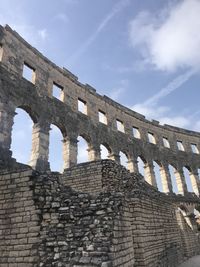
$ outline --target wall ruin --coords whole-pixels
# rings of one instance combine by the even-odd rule
[[[200,167],[200,133],[160,124],[156,121],[148,121],[144,116],[126,108],[105,96],[100,96],[92,86],[80,84],[77,77],[64,68],[61,69],[32,47],[8,26],[0,27],[0,223],[0,267],[71,266],[100,267],[122,266],[175,267],[184,260],[200,252],[199,236],[194,216],[194,208],[198,210],[200,202],[199,198],[200,186],[198,171]],[[16,108],[21,108],[29,114],[33,122],[31,159],[28,165],[17,163],[10,150],[12,130]],[[63,134],[63,173],[51,173],[49,165],[49,133],[51,124],[56,125]],[[88,163],[77,164],[77,136],[82,136],[88,142]],[[159,164],[164,194],[158,191],[154,170],[153,161]],[[194,193],[188,192],[183,170],[185,166],[189,171]],[[178,190],[178,194],[173,193],[169,165],[174,167]],[[145,162],[145,178],[138,173],[138,156]],[[100,145],[104,145],[109,150],[109,160],[101,160]],[[120,152],[124,153],[128,160],[127,170],[120,165]],[[31,72],[31,81],[23,77],[23,70],[26,66]],[[60,100],[53,96],[54,85],[60,89]],[[79,101],[84,109],[79,110]]]

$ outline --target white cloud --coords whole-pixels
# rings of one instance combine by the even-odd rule
[[[159,118],[160,124],[166,124],[176,126],[183,128],[187,128],[190,127],[190,122],[189,118],[181,116],[169,117],[165,116],[167,117],[163,117]]]
[[[200,120],[199,120],[195,122],[193,129],[196,131],[200,132]]]
[[[123,79],[119,81],[119,85],[110,91],[109,96],[112,99],[116,101],[118,101],[122,95],[126,90],[127,86],[129,85],[129,81],[127,79]]]
[[[149,106],[144,103],[140,103],[142,104],[137,104],[130,108],[137,112],[141,114],[146,116],[147,118],[152,119],[157,119],[166,114],[166,112],[168,112],[170,108],[166,106],[158,106],[152,105],[154,106]]]
[[[200,0],[183,0],[168,8],[167,12],[162,12],[161,15],[157,16],[144,11],[139,14],[130,24],[130,39],[133,47],[138,47],[142,55],[145,62],[152,64],[159,70],[174,71],[180,68],[186,68],[199,69],[200,65],[200,55],[199,51],[200,43],[200,36],[199,32],[200,26]]]
[[[58,20],[62,22],[67,23],[69,20],[68,16],[64,13],[60,13],[56,15],[54,19]]]
[[[169,83],[169,84],[154,95],[145,101],[145,104],[148,105],[157,103],[159,100],[165,97],[170,94],[174,91],[178,89],[193,76],[196,72],[195,70],[189,70],[182,74],[177,77]]]
[[[130,0],[120,0],[113,8],[107,16],[105,16],[105,17],[98,26],[96,30],[86,41],[81,44],[81,46],[68,61],[68,65],[71,64],[73,64],[89,47],[95,40],[98,36],[106,27],[111,20],[120,12],[130,3]]]
[[[111,98],[116,101],[119,100],[120,96],[125,92],[125,88],[121,87],[117,88],[116,88],[111,91],[109,95],[110,97]]]
[[[8,24],[12,29],[16,31],[24,38],[33,45],[39,47],[42,39],[42,41],[46,40],[47,34],[47,30],[45,29],[37,29],[33,24],[29,23],[29,19],[26,15],[26,11],[22,9],[22,5],[14,4],[13,5],[13,1],[6,0],[2,0],[1,2],[0,23],[2,25]]]
[[[47,36],[47,29],[40,29],[42,30],[38,30],[38,34],[39,36],[43,41],[46,40]]]
[[[132,107],[132,109],[135,111],[143,115],[148,119],[154,119],[159,121],[161,125],[166,124],[175,126],[183,128],[189,128],[195,130],[198,128],[200,129],[200,122],[197,128],[193,122],[195,121],[191,119],[191,116],[184,116],[178,115],[180,116],[169,115],[171,112],[171,108],[167,106],[160,106],[156,104],[151,106],[149,106],[145,104],[137,104]]]
[[[195,70],[190,70],[185,72],[185,73],[180,75],[173,80],[165,87],[160,90],[154,95],[145,100],[143,103],[140,103],[133,106],[132,109],[146,116],[149,118],[159,119],[168,112],[170,108],[165,106],[158,106],[157,104],[159,100],[167,96],[172,93],[176,90],[180,88],[186,82],[195,74]],[[164,118],[163,121],[165,121]],[[168,121],[170,120],[165,120]]]

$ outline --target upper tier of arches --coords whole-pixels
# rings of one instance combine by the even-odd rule
[[[182,173],[185,166],[189,169],[196,187],[198,187],[197,173],[200,166],[200,134],[168,125],[161,126],[157,121],[149,121],[143,116],[115,102],[108,97],[97,94],[95,89],[88,85],[81,84],[75,76],[65,69],[60,68],[46,58],[33,48],[16,33],[8,27],[0,27],[0,43],[2,51],[0,66],[0,137],[1,162],[8,162],[12,155],[10,151],[12,128],[16,108],[21,108],[29,114],[33,122],[32,140],[33,140],[30,164],[33,168],[44,170],[49,169],[49,131],[52,124],[59,128],[63,137],[63,149],[64,169],[77,164],[77,139],[79,135],[87,141],[89,161],[99,159],[101,154],[100,148],[103,144],[108,151],[108,157],[120,163],[120,154],[127,158],[127,168],[131,171],[138,171],[137,160],[139,156],[145,163],[145,172],[148,182],[156,186],[153,171],[154,167],[153,160],[160,166],[162,174],[171,164],[176,171],[177,186],[180,193],[187,191]],[[170,192],[171,186],[168,177],[168,170],[164,175],[165,190]]]

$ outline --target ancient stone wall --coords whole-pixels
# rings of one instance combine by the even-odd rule
[[[92,86],[80,84],[77,77],[64,68],[61,69],[32,47],[8,26],[0,28],[0,267],[67,267],[110,267],[114,266],[157,267],[175,267],[186,258],[200,253],[199,235],[194,216],[194,209],[200,210],[199,190],[200,184],[198,173],[200,166],[200,134],[167,125],[162,126],[156,121],[149,122],[144,116],[124,107],[105,96],[100,96]],[[16,108],[21,108],[29,114],[34,124],[32,134],[32,151],[29,166],[17,163],[10,150],[12,130]],[[63,174],[49,171],[49,132],[52,124],[59,128],[63,136],[63,148],[64,170]],[[77,164],[77,136],[82,136],[88,142],[88,163]],[[164,193],[158,192],[154,170],[153,161],[159,164]],[[172,181],[168,166],[173,165],[179,194],[172,193]],[[189,170],[194,193],[188,193],[183,167]],[[100,160],[100,145],[104,145],[109,150],[109,160]],[[138,173],[138,156],[145,162],[144,177]],[[126,154],[128,162],[127,169],[120,165],[120,151]],[[53,86],[60,88],[60,98],[54,97]],[[25,67],[32,72],[29,80],[23,75]],[[82,110],[79,109],[79,102],[82,106]]]
[[[0,28],[0,47],[1,51],[0,74],[0,138],[1,160],[3,166],[11,161],[12,154],[10,150],[12,127],[16,108],[20,107],[30,115],[34,123],[32,135],[32,152],[29,165],[38,170],[49,170],[49,133],[51,124],[56,125],[63,134],[63,151],[64,169],[77,165],[77,137],[82,136],[88,142],[88,161],[98,160],[100,156],[100,144],[104,145],[109,150],[109,158],[120,162],[120,151],[127,155],[128,168],[131,172],[138,171],[138,156],[142,159],[145,165],[145,178],[150,184],[157,186],[154,170],[153,161],[159,164],[162,177],[163,190],[165,193],[172,192],[172,184],[168,165],[173,165],[179,193],[183,194],[187,193],[187,187],[183,171],[183,166],[189,170],[193,191],[199,196],[199,185],[198,170],[200,166],[200,133],[190,131],[167,125],[162,126],[156,121],[148,121],[144,116],[124,107],[105,96],[100,96],[95,89],[88,85],[84,85],[79,82],[77,77],[64,68],[62,69],[57,66],[32,47],[8,26]],[[23,72],[26,67],[33,73],[30,81],[23,77]],[[59,99],[53,96],[53,85],[59,86],[61,95]],[[78,102],[82,104],[84,110],[79,111]]]
[[[1,226],[0,245],[0,267],[16,267],[23,266],[34,267],[43,266],[47,267],[54,266],[60,267],[68,266],[103,267],[122,266],[126,267],[131,266],[141,267],[146,266],[176,266],[185,259],[200,252],[200,244],[194,222],[188,216],[187,221],[178,208],[193,202],[194,207],[198,207],[200,201],[194,196],[189,201],[183,196],[180,201],[176,196],[171,197],[159,192],[147,183],[141,180],[140,175],[130,173],[123,167],[110,160],[106,160],[96,163],[96,169],[100,175],[100,164],[101,166],[101,177],[102,187],[100,192],[91,194],[75,191],[62,183],[67,179],[67,174],[63,177],[57,173],[40,173],[27,168],[4,172],[1,172],[0,204],[1,208],[0,213]],[[87,163],[86,174],[92,165],[94,170],[94,163]],[[83,177],[85,171],[82,169]]]
[[[83,163],[65,170],[65,171],[62,176],[63,183],[67,186],[71,186],[73,189],[84,192],[92,194],[96,194],[102,191],[102,162],[100,159],[99,161],[95,161],[88,163]]]
[[[5,171],[0,173],[0,267],[29,267],[38,266],[38,257],[37,248],[39,241],[39,217],[37,209],[34,204],[34,199],[32,189],[31,191],[32,182],[31,178],[32,174],[32,170],[26,167],[24,170],[12,171]]]

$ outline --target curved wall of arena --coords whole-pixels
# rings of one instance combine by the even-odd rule
[[[22,108],[29,114],[34,123],[32,137],[32,153],[29,165],[38,170],[49,170],[48,160],[49,156],[49,133],[51,124],[55,125],[61,130],[63,137],[63,148],[64,170],[77,165],[77,136],[81,136],[88,142],[88,157],[89,161],[100,159],[100,145],[104,145],[108,150],[110,159],[120,162],[120,151],[126,155],[128,162],[127,168],[132,172],[138,172],[138,156],[144,161],[145,179],[151,184],[157,187],[155,176],[153,162],[159,163],[164,193],[169,193],[173,191],[169,167],[173,165],[178,191],[181,195],[187,193],[187,187],[184,175],[183,168],[187,168],[189,172],[193,191],[199,196],[199,183],[198,170],[200,166],[200,133],[166,125],[160,125],[158,121],[149,121],[144,116],[125,107],[105,96],[100,95],[89,85],[80,83],[77,77],[64,68],[62,69],[57,66],[32,47],[8,26],[0,27],[0,138],[1,162],[7,163],[13,158],[10,150],[13,121],[16,108]],[[32,72],[31,82],[23,77],[23,70],[25,66]],[[60,90],[60,100],[53,96],[53,88],[55,84]],[[80,112],[79,103],[82,108]]]

